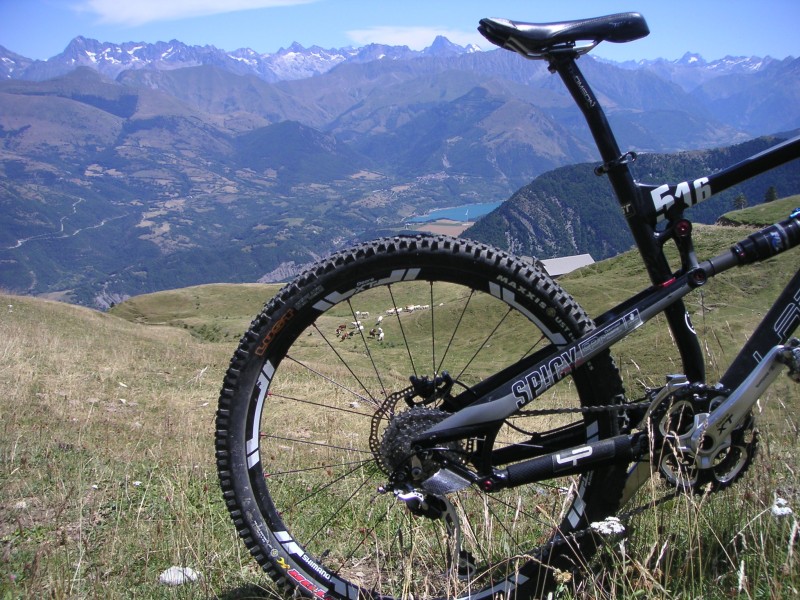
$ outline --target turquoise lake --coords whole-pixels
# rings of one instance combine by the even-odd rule
[[[480,203],[464,205],[450,208],[435,210],[425,215],[414,217],[407,220],[410,222],[419,223],[433,221],[441,219],[448,219],[456,221],[473,221],[487,214],[499,206],[503,202],[498,201],[489,203]]]

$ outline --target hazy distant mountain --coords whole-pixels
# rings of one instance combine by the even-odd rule
[[[732,75],[749,75],[769,68],[772,63],[781,62],[768,56],[763,58],[759,57],[728,57],[708,62],[699,54],[687,52],[679,60],[669,60],[661,58],[652,60],[629,61],[618,63],[613,63],[623,68],[634,70],[648,70],[664,79],[680,85],[684,90],[690,92],[703,83],[721,76]]]
[[[770,131],[787,131],[800,127],[800,115],[792,107],[800,106],[800,59],[786,59],[782,61],[771,61],[763,68],[757,69],[749,76],[743,76],[731,73],[706,82],[694,90],[692,95],[705,104],[722,120],[729,122],[734,118],[737,126],[751,134],[758,134]]]
[[[0,45],[0,80],[17,77],[30,65],[33,61],[8,50]]]
[[[190,46],[176,40],[152,44],[143,42],[109,43],[79,36],[72,40],[63,52],[45,61],[25,59],[0,47],[0,62],[3,66],[0,77],[40,81],[62,75],[82,66],[92,68],[112,79],[127,70],[170,70],[204,65],[215,66],[239,75],[253,75],[269,82],[306,78],[325,73],[337,65],[349,61],[357,63],[381,59],[388,60],[401,60],[424,56],[450,57],[464,53],[478,51],[477,47],[461,47],[441,37],[436,38],[431,46],[422,51],[413,51],[406,47],[397,47],[374,44],[362,48],[324,49],[315,45],[307,49],[296,42],[286,49],[282,48],[275,53],[258,53],[251,49],[241,48],[230,52],[211,46]]]
[[[31,61],[1,48],[0,115],[0,287],[23,293],[66,292],[71,300],[98,305],[132,294],[209,281],[249,281],[286,276],[317,256],[357,239],[404,229],[406,218],[437,208],[480,202],[503,201],[547,170],[598,159],[586,127],[560,83],[540,62],[525,61],[507,51],[480,52],[439,38],[424,51],[378,45],[338,50],[294,46],[269,55],[180,44],[107,44],[77,37],[63,53],[47,61]],[[605,106],[623,148],[646,153],[718,147],[800,127],[798,60],[731,62],[713,67],[691,56],[677,64],[616,65],[587,56],[579,63]]]

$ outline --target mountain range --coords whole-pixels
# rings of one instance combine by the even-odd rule
[[[47,61],[32,61],[0,47],[0,259],[0,287],[16,292],[53,295],[100,308],[132,294],[212,281],[280,281],[317,256],[355,240],[406,228],[406,218],[446,206],[505,200],[539,176],[557,167],[598,160],[591,138],[566,92],[545,66],[502,51],[482,52],[438,38],[424,51],[378,45],[332,50],[295,45],[271,55],[184,45],[179,42],[110,44],[76,37],[63,53]],[[585,56],[579,63],[605,107],[623,148],[646,154],[721,147],[800,128],[800,61],[793,59],[732,58],[708,63],[689,53],[680,60],[615,64]]]
[[[246,47],[230,52],[211,46],[189,46],[177,40],[156,43],[130,42],[119,44],[98,41],[80,36],[73,39],[63,52],[45,61],[28,59],[0,47],[0,78],[22,79],[40,81],[63,75],[81,66],[89,67],[112,79],[124,71],[144,69],[169,70],[206,65],[218,67],[239,75],[253,75],[267,82],[301,79],[325,73],[341,63],[362,63],[377,60],[401,60],[429,56],[445,57],[480,51],[477,46],[461,47],[440,36],[435,39],[431,46],[422,51],[414,51],[405,46],[393,46],[373,44],[360,48],[324,49],[318,46],[306,48],[296,43],[275,53],[259,53]]]

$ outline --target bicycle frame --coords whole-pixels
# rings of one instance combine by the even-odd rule
[[[664,312],[679,351],[687,380],[694,383],[706,380],[703,356],[682,298],[714,276],[737,266],[762,261],[800,244],[800,211],[795,211],[789,218],[752,234],[722,254],[698,264],[691,241],[691,223],[683,217],[684,210],[736,184],[800,156],[800,137],[786,141],[724,170],[675,184],[652,185],[635,182],[627,164],[636,158],[634,153],[621,154],[602,108],[576,64],[577,52],[568,50],[547,55],[551,72],[558,73],[583,113],[600,152],[603,163],[595,172],[608,175],[653,285],[596,318],[597,328],[573,342],[548,346],[478,384],[449,403],[459,410],[414,440],[421,447],[432,448],[441,443],[471,436],[491,436],[492,428],[531,402],[575,369],[580,367],[658,314]],[[607,440],[586,440],[583,428],[567,428],[544,451],[513,447],[494,452],[492,464],[504,464],[535,456],[523,463],[510,465],[503,473],[484,473],[479,476],[453,465],[461,480],[454,485],[477,483],[487,490],[528,483],[558,475],[586,472],[608,462],[631,462],[647,451],[642,449],[642,434],[621,435]],[[744,385],[765,357],[774,358],[776,347],[786,343],[800,323],[800,270],[797,271],[723,376],[720,385],[734,390]],[[730,402],[725,402],[717,420],[734,421],[734,415],[746,414],[758,396],[752,397],[753,382],[748,382],[748,395],[732,393]],[[667,240],[674,240],[681,256],[681,268],[673,273],[662,248]],[[490,291],[494,295],[512,303],[518,291],[508,288],[499,277]],[[739,423],[735,422],[721,425],[720,436]],[[778,371],[769,364],[761,364],[761,370]]]

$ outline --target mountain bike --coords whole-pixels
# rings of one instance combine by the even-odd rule
[[[707,384],[703,354],[683,299],[711,278],[735,267],[762,261],[800,245],[800,211],[745,238],[717,256],[699,261],[685,210],[750,177],[800,156],[800,138],[792,139],[726,169],[674,184],[649,185],[635,181],[629,168],[636,154],[620,151],[600,104],[575,61],[602,41],[628,42],[649,34],[647,23],[637,12],[543,25],[484,18],[478,30],[494,44],[547,64],[561,78],[586,119],[603,161],[595,173],[609,178],[652,284],[626,301],[593,318],[537,264],[474,241],[439,235],[407,235],[374,240],[336,253],[308,268],[265,305],[241,340],[223,382],[216,421],[216,456],[223,495],[237,530],[257,562],[285,591],[323,598],[536,597],[557,585],[558,575],[586,568],[599,542],[591,524],[617,514],[651,476],[662,479],[664,489],[686,493],[723,489],[739,479],[752,461],[758,441],[752,408],[781,370],[800,380],[800,341],[791,337],[800,322],[800,270],[794,275],[718,382]],[[658,315],[664,315],[680,357],[683,372],[629,400],[609,348]],[[674,252],[671,266],[664,249]]]

